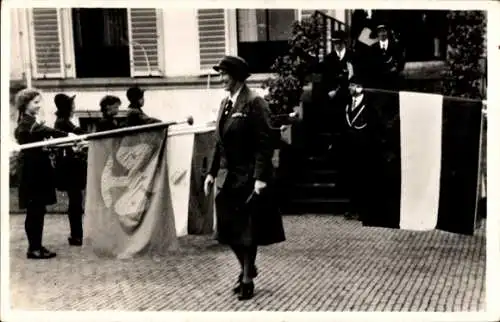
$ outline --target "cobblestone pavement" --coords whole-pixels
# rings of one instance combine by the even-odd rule
[[[58,258],[46,261],[29,261],[24,257],[27,245],[24,235],[23,216],[11,216],[11,301],[13,309],[78,310],[150,310],[245,311],[249,310],[344,311],[469,311],[485,310],[485,231],[483,226],[474,237],[453,234],[440,231],[418,232],[362,227],[361,223],[334,216],[285,216],[284,220],[288,241],[260,249],[257,261],[260,273],[256,281],[256,296],[252,301],[240,302],[232,295],[230,290],[239,271],[235,259],[228,249],[215,244],[209,236],[188,236],[181,239],[181,250],[168,257],[153,259],[114,260],[97,258],[89,248],[70,248],[66,241],[68,225],[66,216],[51,215],[46,217],[44,242],[47,247],[58,252]]]

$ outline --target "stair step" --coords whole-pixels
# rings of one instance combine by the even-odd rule
[[[328,159],[329,158],[325,155],[310,155],[312,156],[308,156],[307,159],[309,161],[316,162],[320,161],[324,161]]]
[[[326,183],[317,182],[313,183],[300,183],[296,185],[300,188],[333,188],[337,187],[337,184],[335,183]]]
[[[310,199],[308,200],[317,199],[337,199],[345,197],[345,191],[335,182],[299,182],[289,189],[287,193],[288,197],[292,201],[296,199]]]
[[[331,158],[324,153],[323,154],[315,156],[308,156],[306,160],[310,163],[323,163],[329,161],[331,161],[332,158]]]
[[[325,137],[329,138],[334,137],[339,137],[340,135],[340,133],[334,132],[330,132],[324,131],[320,132],[314,133],[309,133],[309,137],[320,137],[324,138]]]
[[[316,177],[320,177],[324,179],[325,177],[332,178],[331,182],[335,182],[339,173],[341,173],[337,170],[329,168],[321,169],[315,168],[317,169],[306,169],[304,173],[305,173],[306,177],[308,176],[316,178]],[[325,181],[321,180],[317,182],[323,182]]]
[[[318,168],[319,167],[338,168],[339,166],[340,160],[332,155],[331,155],[325,153],[318,155],[314,156],[310,156],[306,158],[307,164],[307,166],[312,167]]]
[[[320,175],[328,175],[335,174],[339,173],[339,171],[335,169],[312,169],[311,168],[310,173],[312,173]]]
[[[323,155],[330,154],[334,155],[337,154],[342,153],[342,138],[334,136],[330,137],[325,136],[321,137],[319,136],[314,139],[310,140],[306,140],[305,143],[306,153],[309,155]],[[330,145],[333,148],[330,151]]]
[[[340,175],[339,171],[331,169],[304,169],[302,174],[300,176],[298,183],[337,183],[340,179]]]
[[[317,200],[332,199],[336,200],[343,199],[346,195],[345,189],[342,189],[341,186],[334,183],[302,183],[296,185],[287,192],[287,195],[290,201],[301,200]]]
[[[291,202],[293,204],[323,204],[342,203],[349,203],[349,199],[345,198],[304,198],[302,199],[292,199]]]
[[[292,201],[286,205],[282,206],[282,213],[287,214],[336,214],[341,215],[345,213],[349,208],[349,201],[346,199],[298,199]]]

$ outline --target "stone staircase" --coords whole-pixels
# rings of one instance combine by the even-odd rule
[[[350,201],[346,197],[345,190],[342,185],[341,157],[342,151],[342,133],[338,130],[342,128],[337,123],[339,119],[339,114],[319,108],[304,111],[304,125],[302,133],[296,133],[304,136],[303,149],[294,149],[289,153],[284,155],[284,162],[292,162],[292,168],[287,170],[291,173],[289,180],[285,182],[285,195],[283,209],[284,213],[293,214],[319,213],[326,214],[344,214]]]
[[[338,129],[342,128],[337,122],[343,120],[343,111],[332,112],[318,106],[319,104],[315,103],[304,109],[304,125],[305,129],[297,134],[304,137],[304,148],[299,150],[284,154],[283,162],[293,164],[291,168],[284,171],[291,172],[284,184],[284,195],[282,203],[282,209],[285,214],[305,214],[309,213],[326,214],[342,214],[348,209],[349,203],[345,190],[342,185],[342,176],[343,172],[339,164],[340,160],[342,135]],[[407,64],[402,89],[406,90],[433,93],[440,93],[442,80],[441,73],[444,68],[444,63],[440,63],[434,67],[432,63],[425,65],[411,68],[411,64]],[[339,29],[349,31],[349,26],[320,11],[314,11],[320,17],[324,26],[324,41],[328,37],[331,31]],[[328,47],[326,40],[323,46]],[[331,143],[332,149],[327,149]]]

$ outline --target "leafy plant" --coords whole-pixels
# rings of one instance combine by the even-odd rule
[[[443,86],[446,95],[470,98],[484,98],[484,93],[482,93],[482,82],[486,82],[485,69],[481,64],[485,51],[485,40],[486,18],[485,12],[481,11],[450,11],[447,16],[449,22],[447,64]]]
[[[293,107],[298,105],[303,88],[307,81],[308,76],[319,61],[318,54],[324,49],[323,41],[322,24],[320,19],[316,14],[299,21],[295,21],[292,25],[292,31],[289,40],[290,49],[286,55],[277,58],[270,70],[276,75],[267,79],[263,82],[262,88],[268,88],[268,94],[264,97],[269,103],[273,113],[289,113]]]

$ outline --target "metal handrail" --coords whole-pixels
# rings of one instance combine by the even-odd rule
[[[349,36],[349,27],[346,23],[339,20],[321,11],[317,10],[313,14],[313,16],[319,16],[321,20],[322,24],[322,31],[323,35],[322,40],[323,46],[323,53],[317,53],[318,57],[322,57],[332,49],[328,46],[329,44],[329,39],[332,32],[342,30],[346,32],[348,36],[347,41],[348,46],[351,40]]]

